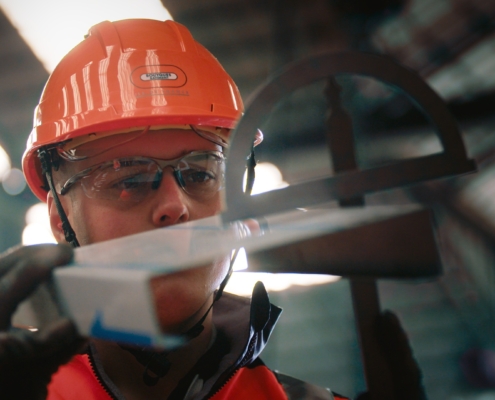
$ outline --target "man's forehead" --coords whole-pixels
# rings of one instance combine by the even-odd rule
[[[119,144],[110,149],[116,152],[130,152],[158,158],[174,158],[184,152],[188,152],[196,150],[222,150],[219,146],[196,134],[193,130],[162,129],[158,130],[149,131],[145,134],[123,144]]]
[[[132,149],[136,151],[154,150],[155,149],[163,151],[164,148],[173,151],[173,147],[192,146],[204,146],[208,139],[198,135],[196,131],[190,127],[186,128],[183,127],[175,128],[146,127],[133,129],[122,133],[108,132],[97,132],[77,138],[64,144],[59,150],[61,157],[69,161],[78,161],[98,156],[116,149]],[[211,148],[217,150],[219,146],[215,146]],[[210,149],[210,147],[204,147],[204,149]]]
[[[197,150],[214,150],[221,151],[221,147],[199,136],[192,130],[165,129],[149,131],[139,136],[132,137],[131,140],[126,140],[126,135],[115,135],[106,137],[85,146],[88,153],[96,154],[82,161],[74,163],[85,167],[114,158],[132,156],[142,156],[161,159],[173,159]],[[93,150],[89,149],[89,145],[98,147]],[[85,155],[84,151],[79,154]]]
[[[135,127],[129,127],[121,129],[101,131],[98,131],[78,136],[64,143],[62,147],[64,151],[71,152],[77,151],[81,153],[90,149],[99,148],[103,148],[120,144],[129,141],[150,131],[162,131],[166,129],[165,127],[139,126]],[[189,125],[183,125],[175,129],[190,130]]]

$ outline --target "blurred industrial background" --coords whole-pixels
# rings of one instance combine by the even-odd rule
[[[387,55],[420,74],[443,98],[460,124],[469,155],[478,162],[478,173],[369,196],[366,204],[425,203],[434,209],[444,271],[442,278],[425,282],[381,281],[379,285],[383,306],[395,311],[402,320],[423,373],[429,400],[495,400],[495,190],[495,54],[495,2],[491,0],[210,0],[161,0],[175,20],[186,25],[197,39],[217,57],[237,83],[244,100],[275,71],[292,61],[327,51],[358,50]],[[315,286],[293,286],[271,294],[272,301],[286,309],[263,359],[271,367],[353,397],[365,387],[354,324],[348,282],[344,279]],[[33,111],[49,73],[5,14],[0,11],[0,144],[11,163],[0,161],[0,251],[19,244],[26,225],[26,211],[38,201],[24,185],[19,171],[26,138],[32,127]],[[440,145],[426,119],[407,97],[382,83],[356,76],[338,77],[343,90],[344,104],[352,116],[359,164],[363,168],[392,160],[437,152]],[[288,184],[331,172],[324,136],[326,105],[322,81],[300,90],[281,102],[263,127],[265,139],[257,154],[258,161],[275,164]]]

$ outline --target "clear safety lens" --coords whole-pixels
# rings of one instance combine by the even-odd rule
[[[92,167],[82,171],[68,180],[62,189],[61,194],[65,194],[75,182],[80,181],[84,191],[88,197],[128,202],[141,202],[159,188],[163,175],[167,173],[167,168],[170,168],[177,182],[187,194],[199,200],[207,200],[213,197],[217,192],[223,188],[225,163],[224,156],[219,152],[193,152],[179,159],[173,160],[162,160],[140,157],[134,157],[115,159]]]

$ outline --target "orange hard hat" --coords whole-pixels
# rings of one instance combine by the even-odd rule
[[[235,126],[243,111],[242,99],[235,84],[213,55],[195,40],[185,27],[173,21],[160,21],[144,19],[131,19],[112,22],[106,21],[92,27],[85,39],[65,56],[54,70],[46,84],[34,116],[34,127],[29,137],[23,159],[23,168],[27,183],[38,198],[46,200],[46,192],[37,153],[39,148],[56,144],[95,133],[108,131],[125,132],[134,127],[155,126],[172,126],[190,124],[228,129],[219,129],[224,135]]]

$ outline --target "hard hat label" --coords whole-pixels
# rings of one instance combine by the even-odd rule
[[[176,80],[178,76],[174,73],[168,72],[161,72],[159,73],[149,73],[143,74],[140,76],[141,80],[145,81],[152,80]]]
[[[171,65],[147,65],[138,67],[131,73],[131,82],[136,86],[143,89],[164,88],[176,88],[184,86],[187,82],[187,78],[184,72],[178,67]]]

